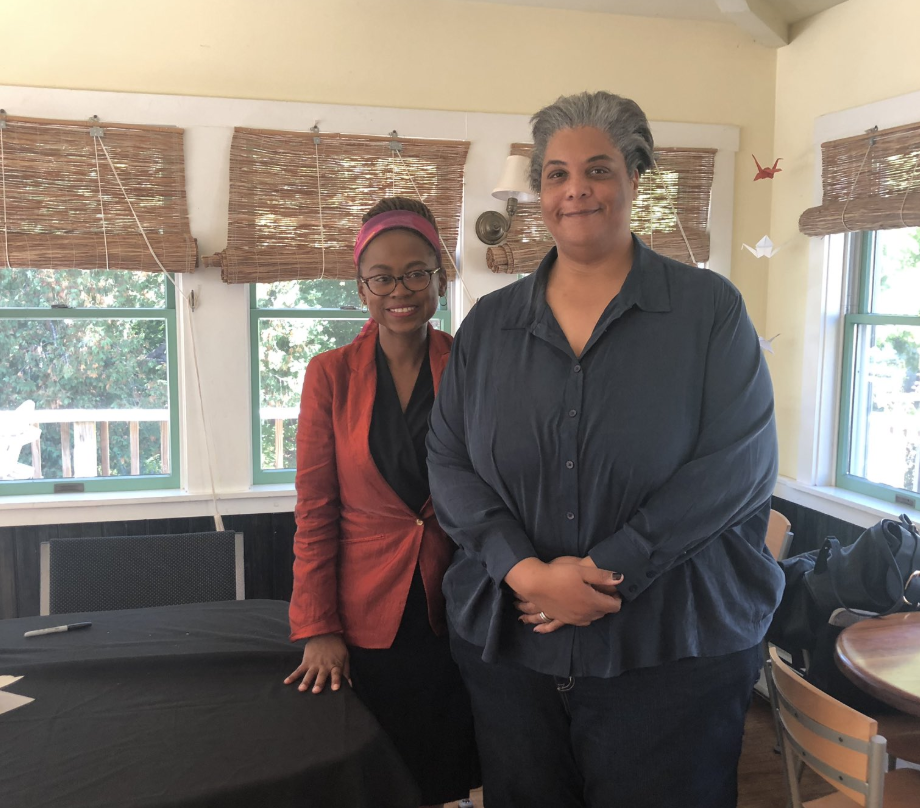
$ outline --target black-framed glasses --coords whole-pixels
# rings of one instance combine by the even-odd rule
[[[430,285],[432,277],[442,269],[438,267],[433,269],[420,269],[407,272],[400,276],[394,276],[386,274],[375,275],[368,278],[360,278],[359,280],[364,283],[370,292],[377,296],[389,295],[396,289],[397,283],[401,281],[407,290],[414,292],[422,291]]]

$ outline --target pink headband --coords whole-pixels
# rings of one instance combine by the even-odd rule
[[[438,233],[435,227],[424,217],[413,212],[401,210],[383,212],[375,216],[363,225],[357,237],[354,250],[354,260],[356,268],[361,255],[371,240],[383,232],[395,228],[402,228],[412,230],[424,238],[431,245],[440,261],[440,250]]]

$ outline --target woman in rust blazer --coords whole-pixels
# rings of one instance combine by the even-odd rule
[[[388,733],[420,786],[423,805],[432,806],[466,797],[479,778],[469,700],[449,651],[441,583],[455,548],[436,521],[429,494],[425,445],[428,418],[448,357],[452,338],[428,324],[447,286],[435,220],[426,206],[411,199],[384,199],[367,212],[355,246],[358,291],[372,318],[354,343],[316,356],[306,370],[297,437],[297,489],[294,585],[290,609],[291,639],[306,640],[302,662],[285,683],[299,682],[300,691],[322,692],[328,681],[333,692],[348,680]]]

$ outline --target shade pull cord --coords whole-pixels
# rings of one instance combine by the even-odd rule
[[[321,178],[320,173],[318,149],[320,138],[316,136],[313,138],[315,151],[316,176],[320,232],[321,244],[321,254],[322,264],[320,280],[325,277],[326,263],[326,244],[324,232],[324,227],[322,197]]]
[[[841,223],[844,229],[848,232],[852,232],[845,221],[845,217],[848,206],[853,197],[858,180],[865,166],[868,157],[871,150],[875,144],[877,138],[871,137],[867,148],[859,168],[855,176],[841,214]]]
[[[0,177],[2,177],[3,221],[5,257],[7,268],[12,270],[9,257],[7,210],[7,200],[5,176],[5,157],[3,143],[3,134],[6,124],[6,120],[0,119]]]
[[[192,359],[203,432],[205,439],[206,463],[209,478],[213,518],[216,530],[221,532],[225,529],[219,509],[214,479],[210,433],[205,413],[193,314],[195,309],[191,304],[189,296],[183,293],[159,259],[152,247],[137,216],[133,205],[121,181],[117,171],[101,136],[94,138],[100,145],[117,183],[151,255],[162,273],[172,284],[178,295],[184,300],[189,314],[188,319]]]
[[[445,254],[454,270],[456,277],[460,281],[461,287],[466,295],[471,305],[475,304],[476,300],[469,290],[464,279],[439,231],[438,232],[439,240]],[[407,168],[406,173],[419,201],[424,203],[422,196],[411,172]],[[399,150],[392,150],[398,157],[400,162],[404,165],[404,160]]]
[[[690,258],[691,264],[697,264],[694,254],[684,229],[679,215],[673,200],[670,190],[664,181],[662,172],[657,162],[653,160],[654,168],[663,189],[669,205],[675,217],[679,231],[686,247]]]

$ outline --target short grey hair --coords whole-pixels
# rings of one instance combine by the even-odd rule
[[[654,143],[647,117],[640,107],[632,100],[608,92],[600,91],[594,93],[584,92],[579,94],[559,97],[555,102],[534,114],[530,121],[534,146],[531,157],[530,182],[533,190],[539,193],[546,148],[553,135],[562,130],[586,127],[592,127],[604,132],[624,157],[627,169],[630,175],[637,169],[641,176],[654,165]]]

